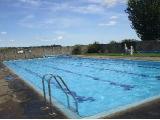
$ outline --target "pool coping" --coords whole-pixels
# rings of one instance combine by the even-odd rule
[[[149,59],[137,59],[142,57],[137,57],[136,59],[132,59],[135,57],[121,57],[107,56],[92,56],[78,55],[72,55],[70,56],[81,58],[82,58],[86,59],[84,58],[89,59],[107,59],[120,60],[125,60],[138,61],[151,62],[160,62],[160,60],[155,60],[151,59],[153,60]],[[159,56],[159,58],[160,58],[160,57]]]
[[[160,62],[160,61],[160,57],[136,57],[132,56],[128,57],[122,56],[95,56],[89,55],[91,56],[81,55],[71,55],[73,56],[83,58],[89,58],[102,59],[118,59],[129,60],[142,61],[147,61],[156,62]],[[159,58],[159,59],[153,59],[155,58]]]
[[[139,102],[132,103],[124,106],[121,106],[117,108],[113,109],[109,111],[106,111],[98,113],[97,114],[85,117],[82,117],[77,114],[73,112],[69,109],[56,100],[53,96],[52,99],[52,105],[57,108],[60,112],[66,116],[66,118],[71,119],[81,119],[79,118],[86,119],[90,119],[107,118],[111,118],[118,115],[118,114],[122,114],[131,110],[135,110],[133,109],[142,107],[147,104],[151,104],[151,102],[158,101],[156,100],[160,99],[160,95],[158,95],[144,99]],[[28,81],[22,78],[18,75],[4,63],[6,61],[1,62],[13,73],[17,75],[22,81],[28,85],[31,89],[37,93],[38,93],[39,96],[43,97],[43,92],[37,87],[36,87],[33,85]],[[141,60],[132,60],[135,61],[145,61],[156,62],[160,62],[160,61]],[[115,59],[113,58],[99,58],[102,59]],[[21,60],[21,59],[18,60],[10,60],[13,61],[17,61]],[[35,58],[38,59],[45,59],[43,58]],[[131,60],[129,59],[121,59],[124,60]],[[95,59],[100,59],[98,58],[92,58]],[[91,57],[87,57],[87,58],[91,58],[92,59]],[[79,58],[83,58],[85,57],[81,57]],[[25,59],[22,59],[22,61],[23,60]]]
[[[129,111],[131,111],[135,109],[140,108],[148,104],[152,104],[151,103],[156,101],[160,99],[160,95],[157,95],[149,98],[145,98],[147,99],[142,100],[139,102],[132,103],[124,106],[121,106],[112,110],[108,111],[101,112],[91,116],[87,117],[84,118],[86,119],[97,119],[101,118],[102,119],[107,118],[111,118],[118,115],[125,113]]]
[[[152,62],[158,62],[159,64],[160,60],[156,60],[142,59],[132,59],[132,57],[119,57],[105,56],[96,56],[98,57],[94,56],[90,56],[78,55],[69,55],[75,57],[76,58],[77,56],[77,58],[92,59],[106,59],[107,61],[107,59],[122,60],[126,60],[137,61]],[[8,60],[2,61],[2,63],[6,61],[17,61],[26,60],[41,59],[51,58],[55,58],[60,55],[54,55],[52,56],[48,56],[50,57],[44,56],[36,58],[22,59],[18,59]]]

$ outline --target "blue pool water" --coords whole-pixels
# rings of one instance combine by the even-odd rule
[[[78,102],[79,109],[79,116],[84,117],[94,115],[101,112],[113,110],[119,107],[124,106],[141,101],[148,98],[155,96],[160,95],[160,62],[135,61],[127,60],[103,59],[84,58],[72,57],[68,57],[58,56],[56,57],[45,58],[37,59],[24,60],[8,61],[4,62],[7,66],[23,79],[30,84],[35,86],[35,88],[42,91],[42,85],[41,80],[43,75],[49,73],[56,74],[62,77],[72,92],[72,93],[76,98]],[[66,97],[56,84],[52,84],[52,94],[53,98],[57,100],[57,101],[67,107]],[[71,98],[71,104],[74,109],[74,102]]]

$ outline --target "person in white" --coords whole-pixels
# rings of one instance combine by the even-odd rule
[[[125,42],[125,53],[128,53],[128,48]]]
[[[133,55],[134,49],[132,45],[131,46],[130,51],[130,55]]]

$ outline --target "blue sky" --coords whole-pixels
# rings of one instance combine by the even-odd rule
[[[98,41],[101,43],[108,43],[113,40],[119,41],[126,38],[138,39],[138,38],[135,32],[130,26],[130,22],[128,19],[127,15],[124,11],[126,7],[126,0],[0,0],[0,47],[17,46],[26,46],[45,45],[58,44],[66,46],[68,45],[83,44],[87,44],[95,42],[93,41]]]

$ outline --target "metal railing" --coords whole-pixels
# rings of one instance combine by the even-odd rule
[[[62,78],[63,77],[61,77],[57,75],[49,74],[47,74],[43,76],[42,81],[43,89],[44,101],[46,106],[45,109],[49,109],[49,107],[51,111],[50,112],[51,115],[56,114],[53,112],[52,101],[52,93],[51,88],[52,80],[53,80],[58,84],[59,88],[63,91],[66,96],[67,100],[67,104],[68,108],[74,110],[74,113],[75,111],[78,115],[79,114],[78,109],[78,102],[77,100],[68,87]],[[75,104],[75,110],[73,109],[72,108],[70,104],[69,94],[73,99]],[[47,82],[48,86],[48,90],[49,102],[49,106],[48,108],[47,100],[46,89],[45,82]]]

